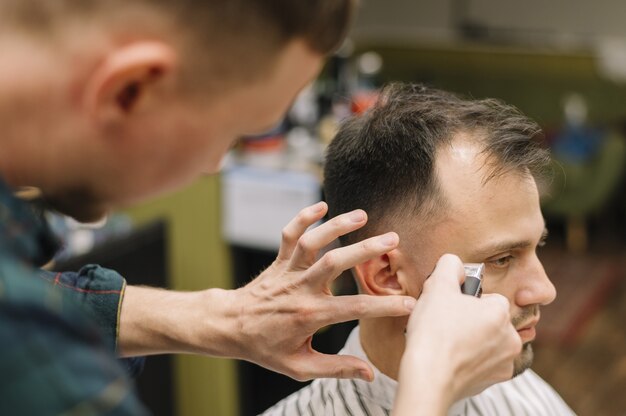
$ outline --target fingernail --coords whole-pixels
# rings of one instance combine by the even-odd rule
[[[383,245],[388,246],[394,246],[398,243],[398,238],[396,234],[394,233],[390,233],[383,236],[382,235],[381,241]]]
[[[359,210],[356,211],[351,213],[349,218],[354,222],[359,223],[365,220],[365,215],[363,211]]]
[[[407,310],[411,311],[415,308],[416,304],[416,300],[412,298],[409,298],[404,300],[404,306],[405,306]]]
[[[357,377],[360,379],[369,382],[373,380],[370,377],[370,373],[364,370],[360,370],[359,372],[358,370]]]
[[[325,205],[325,203],[323,202],[318,202],[317,204],[313,205],[312,209],[315,213],[320,212],[324,209]]]

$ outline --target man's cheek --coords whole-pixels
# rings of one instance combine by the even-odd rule
[[[427,276],[423,276],[416,279],[415,278],[416,284],[409,287],[408,292],[407,294],[417,299],[420,297],[423,290],[424,284],[427,280]]]

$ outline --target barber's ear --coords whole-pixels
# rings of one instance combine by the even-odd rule
[[[355,266],[355,274],[362,292],[371,295],[403,295],[407,293],[403,282],[398,276],[398,251],[394,250],[389,253],[377,257]]]
[[[90,117],[94,120],[101,122],[129,114],[136,108],[141,100],[148,96],[163,77],[168,74],[175,68],[176,56],[173,49],[167,44],[154,41],[138,41],[114,49],[109,52],[89,76],[84,94],[84,102]]]

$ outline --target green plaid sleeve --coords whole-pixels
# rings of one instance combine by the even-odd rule
[[[115,271],[95,265],[88,265],[75,272],[55,272],[41,271],[40,276],[47,280],[54,286],[64,292],[91,313],[91,319],[96,323],[104,338],[106,345],[112,351],[116,351],[117,341],[119,330],[119,320],[121,305],[126,284],[125,279]]]
[[[2,258],[0,262],[0,375],[0,414],[22,415],[143,415],[147,413],[134,394],[132,384],[110,350],[102,341],[91,320],[86,317],[82,307],[76,303],[76,297],[67,291],[61,291],[41,279],[36,272],[10,259]]]

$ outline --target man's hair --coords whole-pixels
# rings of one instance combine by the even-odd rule
[[[101,0],[1,0],[0,5],[0,25],[43,35],[48,38],[56,31],[62,30],[71,19],[88,26],[99,19],[116,24],[122,35],[131,38],[149,19],[148,12],[153,12],[174,22],[178,33],[199,42],[199,48],[191,52],[194,60],[209,59],[214,62],[231,56],[236,62],[228,68],[224,67],[219,76],[243,74],[248,78],[260,75],[273,62],[274,54],[292,40],[300,39],[314,51],[322,55],[331,53],[345,37],[355,11],[357,0]],[[257,60],[250,61],[250,56]]]
[[[549,164],[549,154],[537,139],[541,132],[540,127],[513,107],[493,99],[467,100],[451,93],[420,85],[391,84],[383,89],[375,105],[362,115],[352,117],[345,122],[327,149],[324,171],[324,190],[331,217],[359,208],[367,211],[369,219],[366,226],[342,238],[342,244],[350,244],[381,232],[402,227],[402,220],[418,214],[425,220],[445,212],[446,200],[439,187],[435,171],[435,160],[439,149],[450,144],[458,134],[462,134],[479,145],[486,158],[484,182],[508,172],[531,175],[536,179],[542,178]]]

